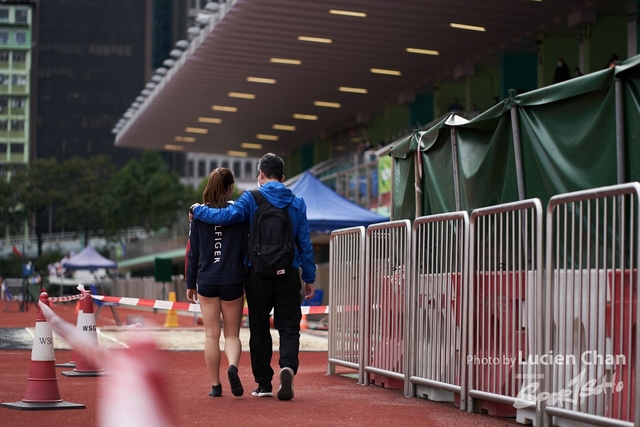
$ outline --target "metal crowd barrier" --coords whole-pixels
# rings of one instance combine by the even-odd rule
[[[548,333],[544,342],[549,363],[540,364],[548,381],[545,391],[550,392],[539,402],[545,415],[545,425],[575,425],[575,421],[604,426],[640,426],[640,396],[635,389],[640,382],[637,370],[640,359],[637,325],[640,319],[636,301],[640,286],[637,269],[640,262],[640,234],[638,229],[640,218],[640,183],[630,183],[555,196],[550,200],[547,211],[546,298],[545,328]]]
[[[542,207],[538,198],[473,210],[470,223],[469,264],[470,277],[468,290],[469,302],[469,346],[466,358],[467,365],[468,411],[482,409],[495,416],[517,416],[517,409],[514,405],[522,387],[535,378],[531,378],[532,373],[523,362],[531,354],[536,354],[542,347],[542,331],[539,325],[542,294]]]
[[[370,225],[366,230],[366,276],[364,300],[364,336],[363,349],[367,349],[364,355],[364,384],[374,383],[390,388],[399,388],[408,394],[408,383],[405,383],[405,357],[408,345],[404,338],[404,331],[407,330],[408,316],[405,316],[406,309],[405,286],[408,281],[411,228],[409,220],[402,220]]]
[[[462,410],[466,409],[466,395],[463,370],[465,366],[464,357],[466,351],[467,319],[465,315],[467,308],[466,287],[467,253],[469,217],[466,211],[417,218],[414,222],[412,236],[411,279],[406,289],[409,297],[410,317],[408,339],[410,343],[409,362],[406,369],[410,384],[409,395],[425,397],[429,400],[455,402]]]
[[[371,225],[366,229],[358,228],[333,231],[331,238],[329,373],[334,373],[336,364],[358,370],[361,384],[373,383],[404,390],[406,396],[424,396],[433,400],[447,400],[470,412],[484,410],[493,416],[515,416],[518,422],[544,426],[590,425],[640,427],[640,395],[635,391],[640,378],[637,368],[640,363],[637,298],[640,291],[640,183],[632,183],[554,196],[549,202],[545,219],[539,199],[533,199],[474,210],[470,218],[463,212],[417,218],[412,228],[408,220]]]
[[[359,374],[359,382],[364,383],[364,366],[362,362],[362,347],[364,314],[361,309],[364,292],[363,284],[365,259],[365,227],[352,227],[333,232],[330,237],[329,323],[328,352],[328,374],[335,374],[335,365],[341,366],[357,370]]]

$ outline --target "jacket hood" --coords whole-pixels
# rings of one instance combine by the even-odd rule
[[[284,184],[277,182],[268,182],[259,188],[261,192],[267,201],[276,207],[281,209],[289,205],[292,201],[294,197],[294,193],[289,189],[284,186]]]

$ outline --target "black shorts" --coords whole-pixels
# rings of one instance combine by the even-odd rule
[[[232,301],[243,296],[244,294],[244,283],[237,283],[239,284],[219,285],[202,285],[198,284],[197,290],[199,295],[212,298],[216,297],[220,297],[224,301]]]

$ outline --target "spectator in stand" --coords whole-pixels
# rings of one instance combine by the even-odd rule
[[[569,68],[565,62],[563,58],[559,58],[558,61],[557,66],[554,73],[554,77],[553,84],[565,81],[570,79],[571,77]]]
[[[0,300],[5,300],[6,296],[6,290],[4,281],[2,277],[0,277]]]
[[[192,219],[190,227],[187,275],[187,299],[193,303],[200,302],[205,332],[205,359],[212,383],[212,389],[208,396],[219,397],[223,394],[220,379],[220,336],[221,330],[220,317],[222,313],[225,340],[224,349],[229,365],[228,376],[231,391],[234,396],[243,396],[244,390],[238,375],[238,367],[242,350],[239,334],[242,318],[245,274],[244,257],[246,253],[248,230],[247,221],[225,226],[205,223],[197,219]],[[235,181],[233,173],[229,168],[218,168],[210,173],[203,195],[203,206],[214,208],[223,208],[234,203],[230,201]]]
[[[617,61],[618,63],[619,59],[619,58],[617,54],[613,53],[610,57],[606,64],[605,63],[604,69],[607,69],[615,67]]]
[[[574,70],[574,76],[577,77],[583,76],[583,74],[579,67],[575,67]]]

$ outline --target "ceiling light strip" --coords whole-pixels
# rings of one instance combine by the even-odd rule
[[[293,118],[303,120],[311,120],[313,121],[318,120],[318,116],[314,115],[304,114],[299,114],[295,113],[297,114],[293,114]]]
[[[305,36],[298,36],[297,40],[302,41],[317,43],[329,44],[332,43],[332,39],[326,38],[315,37]]]
[[[230,156],[237,157],[247,157],[249,153],[241,151],[230,150],[226,153]]]
[[[363,12],[350,11],[344,10],[337,10],[333,9],[329,11],[330,14],[346,16],[354,17],[358,17],[362,18],[367,17],[367,14]]]
[[[184,149],[184,147],[182,146],[170,144],[165,144],[164,147],[165,150],[176,151],[183,151]]]
[[[332,102],[318,101],[314,101],[314,105],[317,106],[321,107],[334,108],[341,108],[341,104],[340,103]]]
[[[431,50],[418,48],[411,48],[409,47],[405,50],[410,53],[411,53],[427,55],[432,55],[436,56],[439,55],[439,51],[435,50]]]
[[[197,122],[204,123],[219,124],[223,121],[219,118],[203,117],[199,117]]]
[[[256,150],[262,149],[263,145],[262,144],[254,143],[250,143],[244,142],[242,143],[241,144],[241,148],[250,149],[258,149]]]
[[[376,68],[372,68],[371,67],[370,72],[376,74],[388,75],[399,76],[401,75],[401,72],[397,70],[383,69]]]
[[[465,24],[454,23],[450,23],[450,26],[453,28],[469,30],[473,31],[484,32],[486,31],[485,27],[469,25]]]
[[[279,140],[279,137],[276,135],[261,134],[257,134],[256,137],[256,139],[264,140],[275,141]]]
[[[293,131],[297,130],[295,126],[278,124],[275,124],[271,127],[275,130]]]
[[[190,127],[186,127],[185,130],[185,132],[189,133],[202,134],[206,134],[208,133],[208,129],[202,128]]]
[[[368,90],[364,88],[346,87],[342,87],[342,86],[338,88],[339,91],[344,92],[352,93],[367,94],[368,92]]]
[[[229,91],[228,96],[233,98],[248,99],[255,99],[255,94],[243,93],[234,92],[230,92]]]
[[[237,112],[237,107],[227,106],[213,105],[212,108],[212,110],[216,111],[231,112]]]
[[[193,143],[197,140],[193,137],[185,136],[177,136],[173,139],[177,142],[184,142]]]
[[[301,60],[294,59],[278,58],[270,58],[270,62],[275,63],[283,64],[296,65],[301,65]]]
[[[267,78],[253,77],[247,77],[247,81],[250,82],[259,83],[270,84],[274,84],[276,83],[276,79]]]

